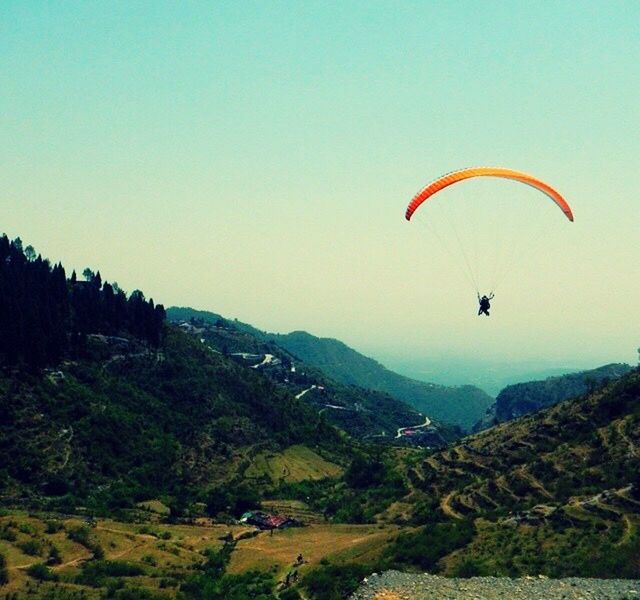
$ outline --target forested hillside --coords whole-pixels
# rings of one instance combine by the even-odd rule
[[[311,406],[280,390],[257,373],[251,373],[221,355],[217,355],[179,331],[168,329],[161,348],[129,356],[111,354],[107,343],[98,342],[94,350],[98,360],[68,361],[52,374],[0,374],[4,413],[0,438],[0,455],[11,458],[3,464],[2,495],[30,494],[57,497],[60,503],[73,505],[79,498],[114,507],[128,505],[163,494],[182,495],[204,493],[207,487],[235,477],[249,448],[262,445],[276,450],[297,443],[340,447],[338,435]]]
[[[431,446],[439,447],[445,444],[445,440],[457,439],[460,434],[456,429],[439,425],[419,429],[420,435],[410,436],[398,436],[397,431],[424,424],[426,418],[414,408],[388,394],[352,385],[339,383],[328,376],[319,369],[306,363],[279,346],[259,331],[212,313],[198,312],[196,317],[187,309],[169,309],[168,314],[170,320],[175,323],[184,331],[251,370],[258,372],[279,386],[304,399],[325,416],[327,420],[357,438],[374,440],[383,443]]]
[[[558,376],[550,377],[543,380],[516,384],[505,387],[497,396],[495,404],[489,408],[483,418],[474,427],[474,431],[485,429],[497,423],[514,419],[571,398],[579,396],[621,376],[629,372],[632,368],[626,364],[610,364],[595,369]]]
[[[312,406],[253,371],[249,370],[164,322],[164,310],[137,290],[128,296],[115,285],[101,282],[100,274],[85,270],[86,281],[78,282],[74,274],[67,280],[62,265],[52,266],[19,240],[11,242],[5,237],[0,239],[0,296],[2,322],[0,384],[3,413],[0,423],[0,494],[5,500],[18,497],[70,508],[80,503],[102,510],[133,506],[137,501],[164,495],[196,501],[213,485],[242,476],[252,452],[267,448],[278,451],[296,443],[323,446],[339,456],[343,439]]]
[[[85,281],[78,281],[74,271],[68,280],[61,264],[52,265],[30,246],[24,248],[20,237],[11,242],[4,234],[0,239],[0,365],[27,365],[33,367],[52,365],[69,355],[76,357],[85,353],[88,334],[103,334],[115,336],[133,336],[153,346],[160,344],[165,313],[162,305],[155,306],[153,300],[146,301],[142,292],[134,291],[129,297],[115,284],[103,283],[99,272],[94,273],[89,269],[85,269]]]
[[[303,331],[281,334],[268,333],[236,321],[228,321],[238,329],[266,342],[274,343],[308,365],[318,368],[327,376],[342,384],[358,386],[389,394],[435,420],[469,429],[483,414],[493,401],[490,396],[475,386],[450,387],[414,380],[389,370],[374,360],[359,353],[338,340],[327,338],[319,338]],[[226,320],[219,315],[191,309],[171,307],[167,310],[171,319],[201,318],[213,322]]]

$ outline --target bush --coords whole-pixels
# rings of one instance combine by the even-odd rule
[[[114,598],[117,600],[166,600],[166,596],[154,594],[146,588],[123,588],[115,591]]]
[[[35,535],[36,531],[34,527],[31,524],[27,523],[21,523],[18,528],[20,532],[25,534],[28,535]]]
[[[469,521],[456,521],[439,523],[426,526],[419,532],[413,533],[401,534],[390,548],[384,554],[395,564],[416,566],[425,570],[430,570],[434,568],[439,560],[453,551],[466,545],[474,538],[474,524]]]
[[[93,587],[103,587],[109,585],[109,578],[135,577],[146,574],[144,569],[138,565],[122,561],[95,560],[83,564],[82,571],[76,578],[76,583],[87,585]]]
[[[463,560],[454,567],[452,571],[452,577],[465,578],[476,577],[483,574],[482,570],[480,566],[477,562],[472,559],[467,559],[469,558]]]
[[[30,540],[16,545],[26,554],[32,556],[37,556],[41,554],[42,550],[42,545],[39,541],[35,540]]]
[[[312,571],[303,578],[301,585],[310,595],[313,600],[342,600],[347,597],[358,588],[363,578],[376,569],[372,567],[360,564],[348,564],[339,566],[333,565],[323,566]]]
[[[282,592],[278,595],[279,600],[300,600],[301,597],[298,591],[294,588],[288,588]]]
[[[94,544],[90,549],[92,550],[93,554],[93,559],[96,560],[100,560],[104,559],[105,555],[104,551],[101,545],[97,544]]]
[[[102,547],[91,539],[90,534],[90,529],[86,526],[82,526],[71,529],[67,533],[67,537],[72,540],[82,545],[93,553],[93,558],[96,560],[102,560],[104,557],[104,551]]]
[[[187,597],[194,600],[277,600],[272,591],[274,583],[272,576],[268,574],[255,571],[250,571],[237,575],[223,575],[218,578],[213,578],[207,574],[188,579],[181,587],[181,591],[185,592]]]
[[[8,568],[7,570],[6,561],[4,555],[0,554],[0,586],[7,584],[9,581]]]
[[[67,536],[70,540],[74,541],[86,547],[89,547],[91,543],[90,540],[90,532],[88,528],[80,526],[72,529],[68,531]]]
[[[45,533],[50,534],[54,534],[64,529],[64,525],[62,522],[53,520],[47,520],[45,526]]]
[[[17,540],[17,536],[14,530],[7,525],[5,525],[0,531],[0,539],[5,540],[9,542],[14,542]]]
[[[35,579],[39,581],[57,581],[58,578],[56,574],[51,571],[44,563],[37,563],[30,566],[26,571],[28,575]]]
[[[59,550],[56,546],[51,546],[48,557],[47,563],[50,564],[59,564],[63,561],[62,560]]]

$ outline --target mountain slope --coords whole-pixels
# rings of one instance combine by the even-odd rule
[[[410,404],[422,412],[437,420],[458,425],[467,430],[492,402],[491,397],[475,386],[464,386],[450,387],[414,380],[389,370],[374,360],[364,356],[338,340],[327,338],[319,338],[305,332],[294,332],[286,335],[274,335],[273,339],[284,348],[311,364],[318,367],[330,376],[343,383],[353,384],[388,393]]]
[[[443,436],[448,439],[459,436],[445,428],[430,427],[428,431],[420,429],[421,436],[403,436],[401,440],[395,436],[397,431],[424,423],[425,417],[414,408],[385,393],[367,389],[358,386],[339,383],[326,375],[318,368],[309,365],[282,348],[265,334],[249,327],[239,326],[236,321],[227,320],[216,314],[199,312],[188,320],[182,318],[190,315],[187,309],[169,310],[169,317],[182,329],[217,351],[230,357],[240,364],[263,375],[280,387],[289,391],[314,406],[333,424],[358,438],[375,438],[381,442],[392,440],[396,443],[419,444],[439,447],[445,443]]]
[[[414,522],[473,522],[469,534],[455,553],[441,555],[440,570],[449,573],[512,575],[542,573],[552,576],[640,577],[640,563],[636,560],[640,549],[640,401],[640,372],[635,370],[616,381],[583,397],[567,401],[469,437],[449,449],[408,462],[406,474],[414,489],[405,499],[405,512],[412,513]],[[418,548],[417,540],[412,540],[412,547]]]
[[[319,338],[303,331],[281,334],[268,333],[236,321],[228,321],[242,331],[249,332],[260,340],[274,343],[305,363],[321,370],[327,376],[342,384],[359,386],[388,394],[438,421],[457,425],[468,430],[482,415],[493,400],[488,394],[473,386],[450,387],[414,380],[390,371],[376,361],[361,354],[339,341],[331,338]],[[224,319],[218,315],[190,309],[172,307],[166,312],[171,319],[205,318],[211,322]]]
[[[108,346],[101,348],[102,359],[63,363],[57,371],[32,374],[2,371],[0,381],[5,417],[0,428],[0,455],[12,458],[5,462],[4,495],[23,493],[61,497],[71,493],[80,498],[94,497],[99,489],[110,490],[102,494],[108,503],[146,499],[181,489],[203,488],[235,476],[248,448],[259,446],[277,449],[300,443],[338,449],[343,445],[336,431],[310,406],[279,389],[257,373],[249,372],[225,357],[217,355],[179,331],[169,328],[159,351],[130,354],[110,354]]]
[[[0,236],[0,297],[2,336],[0,347],[0,497],[54,501],[71,507],[78,501],[98,508],[131,506],[137,501],[169,494],[200,499],[212,485],[242,477],[253,454],[263,450],[280,451],[298,443],[340,459],[349,442],[313,406],[254,371],[246,368],[165,322],[164,309],[136,290],[128,296],[119,287],[102,281],[100,274],[85,269],[86,282],[66,277],[64,268],[23,250],[21,240]]]
[[[497,396],[495,404],[490,407],[484,417],[474,427],[474,431],[479,431],[500,422],[511,420],[565,400],[582,395],[596,386],[618,378],[630,371],[631,367],[626,364],[610,364],[595,369],[546,378],[542,380],[516,384],[505,387]]]

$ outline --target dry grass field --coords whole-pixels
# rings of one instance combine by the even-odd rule
[[[270,570],[282,575],[288,571],[295,565],[298,554],[302,554],[305,561],[301,568],[304,571],[317,565],[324,557],[334,562],[349,562],[375,556],[398,530],[395,526],[357,525],[323,525],[316,524],[301,528],[294,528],[276,532],[272,535],[265,531],[256,537],[239,541],[233,554],[228,572],[237,573],[254,569],[263,571]]]
[[[0,553],[6,558],[10,581],[0,589],[2,593],[25,591],[35,585],[45,588],[54,584],[37,584],[26,572],[31,565],[46,562],[52,547],[57,548],[61,563],[50,565],[51,570],[58,576],[60,585],[74,589],[80,587],[69,582],[79,573],[82,564],[93,557],[93,552],[82,544],[69,538],[69,532],[84,527],[88,529],[91,542],[103,549],[105,559],[123,561],[143,565],[152,576],[143,576],[128,578],[135,585],[151,588],[158,588],[161,573],[169,571],[184,571],[194,564],[203,561],[202,551],[207,548],[220,548],[223,544],[222,538],[230,532],[235,537],[254,529],[246,526],[212,525],[206,526],[174,525],[142,525],[100,519],[92,526],[88,526],[86,521],[78,518],[56,519],[45,516],[40,517],[30,516],[23,512],[15,511],[0,518]],[[96,590],[81,586],[91,596]],[[47,532],[52,530],[50,523],[55,523],[56,532]]]
[[[81,518],[58,518],[48,515],[35,516],[19,511],[14,511],[0,517],[0,552],[7,559],[10,581],[0,589],[0,594],[35,592],[37,597],[53,586],[83,590],[87,599],[99,598],[105,589],[77,585],[74,580],[82,570],[82,565],[93,558],[92,549],[70,538],[79,527],[88,531],[90,543],[101,547],[105,560],[125,562],[143,567],[144,574],[126,578],[127,586],[147,588],[168,598],[175,597],[177,587],[162,587],[162,580],[170,573],[191,573],[192,566],[204,561],[202,550],[222,548],[224,537],[231,533],[237,543],[227,572],[240,573],[249,570],[271,571],[279,580],[295,566],[297,555],[303,554],[304,564],[296,566],[302,575],[326,558],[335,563],[367,560],[376,557],[388,541],[399,530],[394,526],[368,525],[336,525],[313,523],[306,527],[258,533],[252,537],[242,537],[248,533],[256,533],[254,527],[216,524],[191,525],[135,524],[103,519],[90,523]],[[31,565],[46,562],[53,547],[58,550],[60,563],[50,565],[50,569],[58,577],[58,582],[38,582],[26,572]],[[307,510],[303,504],[292,502],[299,511]]]

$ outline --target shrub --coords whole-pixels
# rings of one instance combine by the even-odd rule
[[[123,588],[116,591],[114,595],[115,600],[166,600],[166,596],[162,595],[158,595],[153,593],[147,589],[143,588]]]
[[[39,541],[35,540],[30,540],[16,545],[26,554],[32,556],[37,556],[41,554],[42,550],[42,545]]]
[[[452,570],[452,576],[460,578],[467,578],[479,576],[483,574],[482,570],[480,566],[477,562],[472,559],[467,558],[458,563]]]
[[[59,550],[56,546],[51,546],[48,557],[47,563],[50,564],[59,564],[63,561],[62,560]]]
[[[76,542],[86,547],[89,547],[91,543],[90,540],[90,530],[86,527],[80,526],[72,529],[67,532],[67,537],[71,540]]]
[[[402,565],[411,565],[427,570],[433,569],[439,560],[454,550],[466,546],[474,537],[474,524],[469,521],[456,521],[439,523],[425,526],[422,530],[416,533],[401,534],[390,548],[385,552],[385,556],[395,563]]]
[[[28,523],[21,523],[18,527],[19,531],[27,535],[34,535],[36,532],[35,528],[30,524]]]
[[[323,566],[312,571],[303,578],[302,585],[309,593],[314,600],[342,600],[347,597],[356,590],[359,586],[363,578],[375,569],[370,566],[359,564],[349,564],[340,566],[332,565]]]
[[[4,555],[0,554],[0,586],[7,584],[9,581],[8,568],[7,570],[6,561]]]
[[[45,533],[50,534],[54,534],[64,529],[64,525],[62,522],[53,520],[47,520],[45,526]]]
[[[17,536],[14,530],[7,525],[5,525],[0,531],[0,538],[9,542],[14,542],[17,540]]]
[[[35,563],[28,568],[26,572],[30,576],[35,579],[39,581],[57,581],[58,578],[56,574],[51,571],[44,563]]]
[[[75,578],[77,583],[94,587],[102,587],[109,584],[109,578],[133,577],[146,574],[144,570],[141,566],[123,561],[94,560],[90,562],[84,563],[80,574]]]
[[[278,595],[279,600],[300,600],[301,597],[298,591],[294,588],[288,588],[282,592]]]

